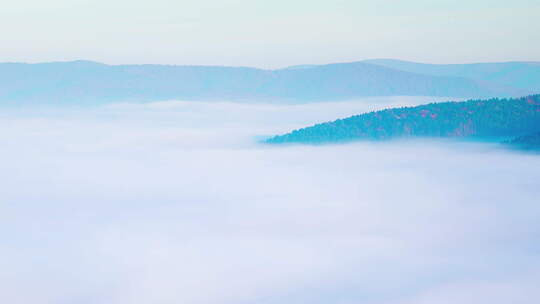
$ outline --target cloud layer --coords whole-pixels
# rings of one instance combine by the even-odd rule
[[[536,287],[540,279],[538,206],[540,157],[505,151],[490,145],[440,142],[367,143],[317,147],[306,146],[272,147],[257,144],[252,138],[392,104],[415,104],[426,99],[394,98],[345,103],[294,106],[242,105],[227,103],[166,102],[147,105],[122,105],[80,110],[5,111],[0,118],[3,124],[1,157],[0,252],[0,293],[6,303],[217,303],[340,303],[413,304],[436,303],[529,303],[540,295]]]

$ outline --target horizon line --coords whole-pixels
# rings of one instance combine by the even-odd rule
[[[324,63],[320,64],[310,64],[310,63],[290,65],[279,68],[261,68],[253,66],[235,65],[222,65],[186,64],[174,64],[152,63],[138,63],[116,64],[107,63],[94,60],[82,59],[68,60],[48,61],[30,62],[10,61],[0,62],[0,64],[24,64],[29,65],[52,64],[86,63],[91,64],[109,66],[158,66],[181,67],[217,67],[240,68],[245,68],[263,70],[280,70],[294,68],[312,67],[332,65],[361,63],[377,65],[374,61],[389,61],[428,65],[466,65],[489,64],[509,64],[513,63],[532,64],[536,64],[540,65],[540,61],[534,61],[526,60],[522,61],[518,60],[502,61],[471,62],[463,63],[429,63],[417,61],[389,58],[371,58],[361,60]]]

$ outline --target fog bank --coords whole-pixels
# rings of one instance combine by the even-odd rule
[[[421,141],[337,145],[277,147],[256,144],[256,136],[267,135],[391,105],[413,105],[426,99],[396,98],[356,102],[279,106],[256,104],[165,102],[143,105],[124,104],[90,109],[9,110],[0,114],[1,131],[0,169],[1,192],[0,229],[0,294],[5,303],[134,303],[214,303],[218,304],[241,303],[340,303],[408,304],[441,303],[529,303],[540,296],[537,286],[540,281],[539,232],[540,157],[507,151],[492,145]]]

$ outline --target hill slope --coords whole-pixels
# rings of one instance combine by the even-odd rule
[[[540,150],[540,132],[539,132],[527,135],[518,137],[504,143],[518,149],[531,150]]]
[[[374,140],[379,140],[403,137],[458,137],[489,138],[496,139],[519,136],[540,131],[540,94],[521,98],[507,99],[473,100],[462,102],[454,102],[436,103],[412,107],[390,109],[368,113],[300,129],[284,135],[276,136],[267,140],[266,143],[317,143],[342,142],[365,139]]]
[[[367,60],[363,62],[414,73],[437,76],[461,77],[489,83],[496,85],[525,89],[536,93],[540,92],[540,62],[510,62],[488,63],[464,64],[427,64],[388,59],[375,59],[373,60]]]
[[[429,75],[401,70],[364,62],[322,65],[312,65],[275,70],[267,70],[239,67],[139,65],[108,65],[85,61],[35,64],[0,63],[0,102],[17,104],[24,103],[103,103],[127,101],[149,101],[173,99],[196,100],[276,101],[299,102],[345,100],[368,96],[425,96],[464,97],[519,96],[529,94],[529,90],[507,86],[494,85],[490,83],[461,77]]]

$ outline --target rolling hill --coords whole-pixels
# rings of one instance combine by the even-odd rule
[[[367,60],[363,62],[414,73],[436,76],[457,77],[461,77],[495,85],[524,89],[533,92],[540,92],[540,62],[506,62],[486,63],[464,64],[427,64],[388,59],[375,59],[373,60]]]
[[[266,140],[267,143],[308,143],[312,144],[346,142],[358,140],[383,140],[407,137],[439,137],[469,138],[500,141],[508,138],[526,135],[540,131],[540,95],[533,95],[529,97],[505,99],[473,100],[462,102],[453,102],[435,103],[413,107],[396,108],[362,114],[293,131],[287,134],[275,136]]]
[[[524,80],[540,71],[540,66],[527,70],[502,84],[481,78],[471,78],[461,75],[437,75],[418,70],[409,71],[401,67],[384,66],[379,63],[361,62],[298,66],[274,70],[267,70],[243,67],[140,65],[109,65],[87,61],[74,61],[33,64],[15,63],[0,63],[0,104],[97,104],[117,102],[141,102],[176,99],[187,100],[224,100],[248,102],[264,101],[298,103],[321,101],[347,100],[370,96],[438,96],[462,98],[508,97],[530,94],[537,86],[526,86]]]

